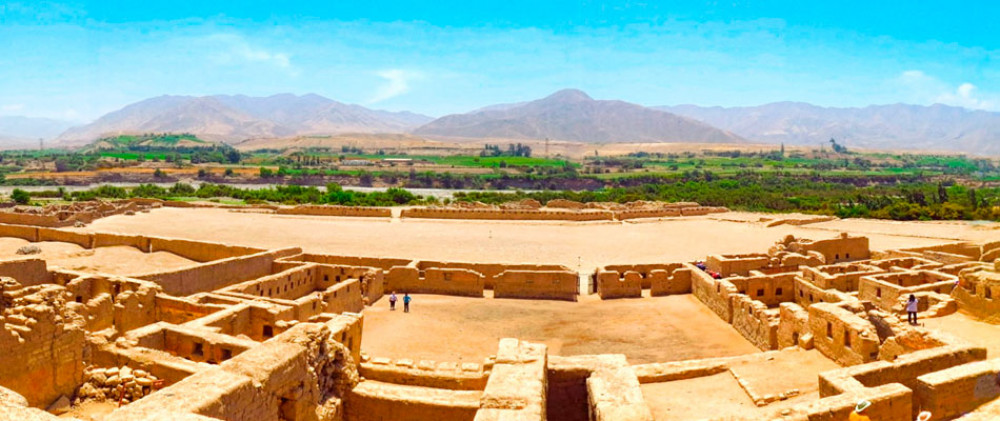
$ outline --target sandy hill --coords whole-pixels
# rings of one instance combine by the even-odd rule
[[[595,100],[580,90],[562,90],[542,99],[525,103],[490,106],[470,113],[444,116],[412,131],[416,135],[439,137],[529,139],[546,139],[600,143],[615,142],[675,142],[738,143],[744,141],[740,137],[695,120],[621,101]]]
[[[431,120],[431,117],[405,112],[392,112],[369,109],[361,106],[345,104],[312,94],[301,96],[281,94],[268,97],[228,96],[223,95],[202,97],[180,96],[163,96],[138,102],[106,115],[88,125],[72,128],[60,135],[57,140],[61,145],[74,146],[88,143],[99,138],[125,134],[158,133],[191,133],[208,140],[234,142],[252,138],[266,138],[351,132],[373,133],[405,131]]]
[[[798,145],[817,145],[832,138],[848,146],[882,149],[904,149],[947,150],[986,154],[1000,154],[1000,113],[977,111],[942,105],[923,106],[902,104],[871,106],[860,108],[830,108],[795,102],[781,102],[752,107],[703,107],[691,105],[668,106],[655,108],[692,118],[735,133],[752,141]]]

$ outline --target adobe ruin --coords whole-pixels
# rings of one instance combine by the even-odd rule
[[[0,346],[5,350],[0,367],[0,419],[45,420],[81,416],[104,420],[546,420],[758,419],[844,420],[861,398],[873,403],[866,413],[875,420],[905,421],[926,409],[942,420],[969,413],[970,419],[1000,417],[1000,360],[989,359],[986,348],[936,330],[904,323],[900,299],[911,294],[921,297],[920,320],[942,318],[961,310],[985,319],[996,315],[1000,267],[994,263],[998,244],[958,244],[872,252],[866,237],[843,235],[814,241],[790,237],[759,253],[706,256],[703,262],[621,263],[584,272],[560,265],[459,262],[306,253],[299,247],[270,249],[139,235],[91,233],[36,226],[0,224],[0,238],[14,238],[41,245],[41,255],[0,260]],[[419,294],[419,299],[466,300],[480,307],[511,300],[542,301],[562,309],[622,308],[661,299],[684,299],[715,320],[689,329],[720,325],[757,350],[696,359],[656,360],[656,353],[638,357],[624,353],[565,354],[542,339],[505,337],[487,345],[495,351],[460,360],[371,353],[365,334],[387,317],[386,294]],[[53,266],[46,250],[62,243],[90,251],[127,247],[137,258],[167,252],[191,263],[146,271],[80,271]],[[721,395],[738,392],[755,406],[738,414],[713,412],[712,396],[703,396],[706,406],[680,409],[678,389],[705,390]],[[768,381],[782,365],[816,368]],[[638,334],[666,321],[650,315]]]

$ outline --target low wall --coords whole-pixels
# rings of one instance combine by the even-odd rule
[[[551,220],[584,221],[613,220],[614,216],[611,211],[578,211],[524,210],[500,209],[460,209],[438,208],[410,208],[402,210],[401,217],[408,218],[453,219],[494,220]]]
[[[627,271],[620,275],[619,272],[602,271],[596,274],[597,292],[601,299],[628,298],[642,298],[642,276],[639,272],[631,271]]]
[[[922,410],[930,411],[938,419],[948,419],[971,411],[980,405],[1000,397],[1000,359],[994,359],[962,365],[923,375],[918,377],[914,389],[914,404]]]
[[[465,296],[482,297],[484,289],[484,279],[482,275],[474,271],[463,269],[428,269],[423,271],[424,276],[420,278],[420,271],[411,267],[398,267],[392,269],[386,278],[387,288],[390,292],[394,291],[398,293],[418,293]]]
[[[162,251],[166,251],[199,262],[206,262],[248,255],[265,251],[257,248],[189,240],[149,237],[150,245],[149,252]]]
[[[30,226],[20,225],[0,224],[0,236],[5,237],[11,237],[24,239],[33,242],[38,242],[38,228]]]
[[[558,265],[534,264],[483,263],[459,262],[432,261],[423,260],[416,262],[416,267],[421,270],[433,268],[446,269],[468,269],[479,273],[484,276],[484,287],[492,290],[496,276],[507,270],[549,271],[568,271],[569,269],[564,266]]]
[[[13,278],[25,287],[30,286],[45,284],[54,282],[52,273],[48,271],[46,261],[40,258],[28,257],[0,261],[0,276]]]
[[[644,218],[676,217],[681,216],[681,209],[677,208],[668,208],[664,209],[634,209],[630,210],[614,211],[614,218],[617,220],[624,220]]]
[[[37,228],[38,241],[54,241],[78,244],[82,247],[89,249],[94,247],[94,234],[60,230],[51,228]]]
[[[142,236],[110,233],[93,233],[93,243],[94,247],[114,246],[129,246],[134,247],[144,252],[150,252],[150,248],[151,238]]]
[[[273,263],[275,259],[301,253],[301,248],[288,248],[279,250],[261,252],[247,256],[224,259],[209,263],[163,272],[135,276],[136,278],[151,281],[160,285],[167,294],[183,296],[205,291],[213,291],[223,287],[248,280],[262,277],[271,274]]]
[[[473,421],[479,408],[482,391],[451,390],[405,385],[400,385],[367,380],[360,383],[348,393],[344,421],[392,420],[397,421],[419,421],[430,420],[453,421]]]
[[[381,207],[365,207],[321,205],[300,205],[290,208],[278,208],[275,213],[280,214],[305,215],[330,216],[367,217],[379,217],[392,218],[391,208]]]
[[[422,361],[417,362],[407,359],[392,360],[385,358],[374,358],[367,362],[363,362],[359,367],[359,374],[367,380],[404,385],[453,390],[477,390],[482,391],[485,387],[488,375],[484,370],[482,365],[474,363],[465,363]]]
[[[746,254],[744,255],[712,255],[707,258],[705,262],[707,270],[719,273],[721,276],[726,277],[734,275],[743,276],[747,276],[751,270],[755,270],[767,267],[770,263],[770,257],[764,254]]]
[[[494,287],[494,298],[516,298],[549,299],[576,301],[579,290],[579,275],[573,272],[563,271],[539,271],[507,270],[497,276]]]
[[[510,338],[503,338],[500,342],[495,363],[480,402],[480,408],[475,417],[475,421],[512,420],[546,420],[547,362],[547,347],[542,344],[530,343]]]

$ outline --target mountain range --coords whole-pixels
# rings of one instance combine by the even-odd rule
[[[871,106],[860,108],[832,108],[797,102],[779,102],[759,106],[730,108],[687,105],[654,107],[658,109],[695,119],[722,129],[729,130],[755,142],[776,144],[813,145],[824,143],[833,138],[842,144],[864,148],[897,149],[943,150],[995,155],[1000,154],[1000,113],[973,110],[938,104],[927,106],[900,104]]]
[[[16,116],[0,116],[0,147],[7,149],[12,148],[37,148],[39,139],[52,139],[72,126],[70,122],[53,119]]]
[[[688,118],[622,101],[595,100],[582,91],[569,89],[559,91],[545,98],[524,103],[490,106],[470,113],[444,116],[412,131],[415,135],[469,138],[541,139],[602,143],[625,142],[633,143],[668,142],[735,143],[745,142],[738,136]]]
[[[1000,113],[940,105],[924,106],[901,104],[848,108],[823,107],[799,102],[781,102],[749,107],[706,107],[690,105],[648,107],[621,101],[593,99],[582,91],[569,89],[532,101],[487,106],[464,114],[453,114],[436,119],[415,113],[383,111],[342,103],[314,94],[301,95],[281,94],[267,97],[233,96],[162,96],[141,101],[105,115],[87,125],[72,127],[64,121],[18,117],[0,117],[0,141],[4,147],[35,147],[38,138],[55,139],[58,146],[80,146],[109,135],[149,133],[193,133],[203,139],[233,143],[249,139],[264,139],[322,135],[405,133],[432,139],[453,140],[486,139],[539,140],[544,139],[596,143],[698,142],[711,143],[762,143],[815,146],[832,138],[849,147],[880,149],[921,149],[1000,155]]]
[[[302,95],[281,94],[267,97],[231,96],[222,95],[197,97],[191,96],[162,96],[135,103],[101,117],[92,123],[67,130],[56,139],[58,143],[68,146],[85,144],[99,138],[111,135],[143,133],[193,133],[202,138],[215,141],[234,142],[252,138],[275,138],[296,135],[308,135],[350,132],[365,133],[389,133],[404,132],[430,121],[432,117],[406,112],[393,112],[369,109],[361,106],[341,103],[315,94]]]

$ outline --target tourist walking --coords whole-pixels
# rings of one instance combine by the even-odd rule
[[[411,298],[408,294],[409,293],[404,293],[404,299],[403,297],[404,305],[404,312],[408,313],[409,311],[410,306]]]
[[[908,316],[908,320],[911,325],[917,325],[918,301],[915,295],[911,294],[908,301],[906,305],[906,309]]]
[[[397,301],[397,298],[395,292],[393,291],[390,296],[389,298],[390,310],[393,311],[395,310],[395,305]]]

